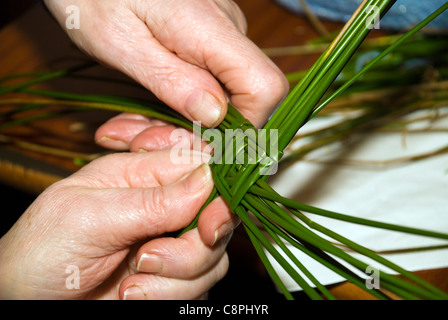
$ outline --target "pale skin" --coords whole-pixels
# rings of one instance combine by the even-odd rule
[[[213,186],[210,170],[207,164],[198,166],[196,161],[183,165],[173,165],[169,160],[169,150],[149,153],[123,153],[106,156],[89,164],[71,176],[51,186],[39,196],[12,228],[0,241],[0,297],[10,299],[124,299],[195,299],[201,297],[226,273],[228,263],[225,247],[236,222],[220,199],[209,205],[201,216],[201,224],[210,222],[214,225],[202,230],[194,229],[177,238],[163,235],[186,227],[207,199]],[[66,267],[76,265],[80,271],[80,289],[68,290],[66,286]],[[216,225],[215,215],[227,215],[225,226]],[[205,159],[204,155],[198,155],[199,159]]]
[[[0,242],[0,297],[23,299],[194,299],[206,297],[207,291],[227,273],[228,261],[225,249],[233,230],[239,223],[221,198],[216,199],[201,215],[197,228],[178,238],[165,234],[182,229],[193,219],[206,200],[213,187],[209,166],[196,164],[174,165],[169,160],[170,134],[175,127],[161,121],[130,114],[122,114],[107,122],[97,130],[95,138],[100,145],[118,151],[147,151],[111,155],[94,161],[73,175],[53,185],[41,194]],[[229,102],[258,127],[262,126],[272,111],[288,92],[288,85],[282,73],[245,35],[246,23],[242,13],[233,1],[223,0],[45,0],[46,5],[61,24],[65,24],[67,6],[76,4],[81,10],[80,30],[65,30],[79,48],[99,61],[124,73],[152,92],[163,102],[188,118],[213,128],[223,120]],[[68,290],[65,282],[68,275],[65,271],[69,264],[80,268],[80,289]],[[200,154],[201,160],[207,159],[208,155]]]

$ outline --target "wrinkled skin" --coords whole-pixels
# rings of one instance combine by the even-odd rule
[[[257,127],[261,127],[276,106],[287,93],[288,83],[283,74],[259,48],[245,36],[246,28],[246,21],[241,11],[232,0],[104,0],[100,1],[78,0],[45,0],[47,6],[65,29],[65,22],[68,15],[65,11],[68,5],[77,5],[80,9],[80,29],[65,30],[79,48],[96,59],[130,76],[156,95],[159,99],[191,120],[201,122],[203,126],[214,127],[222,121],[226,113],[228,100]]]
[[[74,175],[55,184],[42,193],[7,234],[0,241],[0,298],[36,299],[192,299],[205,297],[209,289],[226,274],[229,265],[225,249],[233,229],[240,223],[231,213],[222,199],[218,198],[208,206],[199,219],[198,227],[177,239],[165,234],[188,225],[205,201],[213,185],[208,167],[189,164],[173,166],[167,155],[173,143],[169,136],[176,127],[161,121],[130,114],[121,114],[99,127],[95,137],[97,143],[112,150],[149,152],[111,155],[92,162]],[[246,21],[238,5],[229,0],[47,0],[46,5],[79,48],[103,64],[121,71],[155,94],[160,100],[192,121],[200,121],[203,126],[213,127],[223,121],[229,101],[257,127],[261,127],[289,90],[283,73],[246,37]],[[67,7],[74,5],[80,9],[80,29],[66,29]],[[68,266],[74,266],[80,269],[80,289],[67,290]]]
[[[204,296],[211,287],[225,275],[228,267],[228,260],[225,249],[233,229],[238,223],[221,200],[217,199],[206,208],[201,216],[200,227],[192,230],[177,238],[164,235],[187,226],[207,199],[213,187],[209,165],[185,164],[172,165],[169,151],[158,152],[114,154],[95,160],[71,176],[52,185],[38,197],[11,229],[0,241],[0,298],[7,299],[195,299]],[[76,266],[79,270],[80,289],[69,290],[66,283],[70,275],[66,271],[69,266]]]

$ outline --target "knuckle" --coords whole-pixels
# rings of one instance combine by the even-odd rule
[[[238,29],[240,31],[244,34],[248,33],[247,32],[248,25],[244,14],[238,5],[232,0],[215,0],[215,2],[222,12],[224,12],[227,16],[233,23]]]
[[[167,200],[165,195],[164,188],[153,188],[149,193],[147,190],[143,190],[142,195],[143,211],[147,219],[150,220],[151,225],[153,228],[160,229],[165,216],[166,216],[169,209],[169,204]],[[157,230],[156,233],[165,232],[162,230]]]
[[[262,82],[258,88],[257,86],[257,91],[254,96],[255,96],[258,103],[266,104],[266,107],[275,107],[286,96],[289,91],[289,84],[286,78],[282,72],[274,67],[272,67],[266,72]]]
[[[183,219],[176,219],[178,212],[183,211],[189,211],[188,204],[185,204],[186,200],[184,196],[178,194],[176,195],[163,186],[150,189],[151,191],[147,189],[143,190],[142,194],[143,210],[143,214],[145,215],[145,219],[151,227],[153,231],[153,234],[162,234],[170,231],[174,231],[183,226]]]
[[[271,84],[272,95],[275,101],[279,102],[277,101],[283,100],[289,91],[289,83],[284,74],[280,72],[276,72],[274,76],[273,77]]]

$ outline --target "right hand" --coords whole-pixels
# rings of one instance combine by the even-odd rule
[[[45,0],[47,6],[63,27],[67,18],[66,8],[70,5],[76,5],[80,11],[80,29],[65,30],[78,47],[101,62],[122,72],[134,79],[157,96],[160,100],[192,121],[200,121],[203,127],[215,127],[225,118],[228,101],[257,127],[262,127],[269,116],[288,91],[288,83],[283,74],[267,56],[251,41],[245,36],[246,28],[245,17],[237,5],[231,0],[101,0],[94,1],[79,0]],[[118,143],[119,149],[123,149],[123,145]]]

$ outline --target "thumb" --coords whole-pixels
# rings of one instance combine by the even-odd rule
[[[144,239],[179,230],[185,227],[191,222],[207,199],[213,187],[213,181],[210,168],[207,164],[203,164],[190,173],[173,183],[153,188],[120,188],[92,190],[97,193],[93,197],[97,204],[101,203],[103,215],[96,214],[98,230],[105,230],[114,242],[114,246],[126,247]]]

